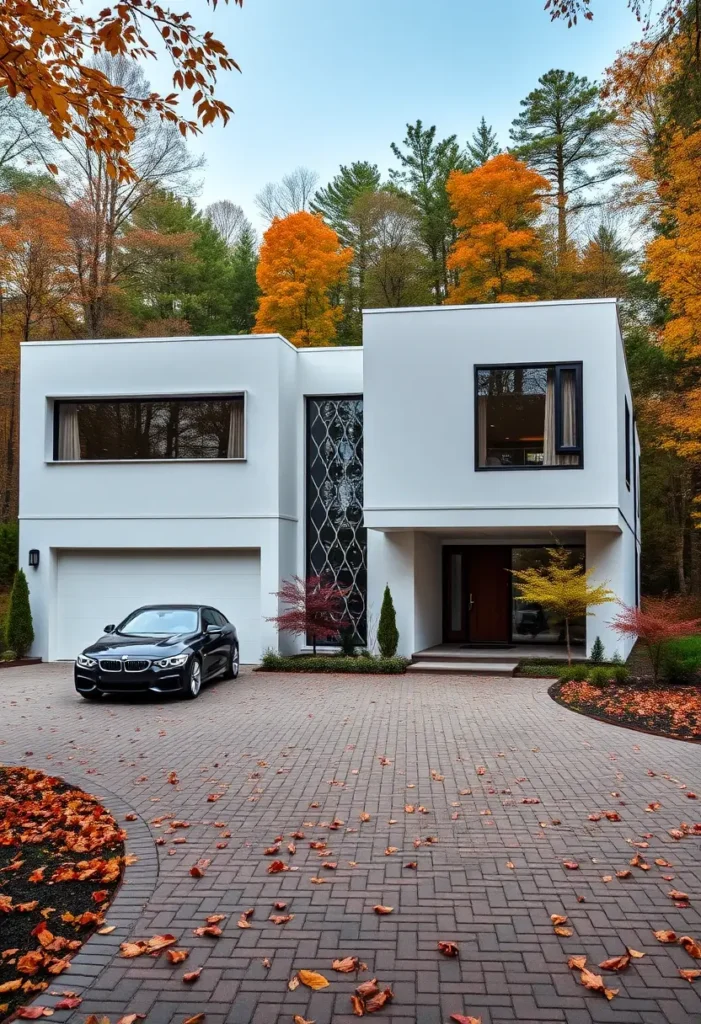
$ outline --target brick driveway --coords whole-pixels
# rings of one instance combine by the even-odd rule
[[[276,1024],[299,1014],[319,1024],[350,1024],[353,977],[330,970],[333,957],[357,955],[370,966],[360,981],[376,976],[396,994],[389,1010],[373,1015],[377,1022],[443,1024],[453,1012],[481,1016],[484,1022],[689,1022],[701,1019],[701,979],[693,985],[679,977],[678,968],[700,967],[680,947],[657,944],[651,930],[666,928],[701,939],[699,838],[671,839],[666,831],[700,815],[680,784],[701,791],[701,748],[592,722],[552,703],[543,681],[446,677],[324,677],[252,674],[206,690],[197,702],[87,704],[76,697],[67,665],[0,671],[0,761],[42,767],[101,795],[121,820],[130,807],[141,817],[129,825],[131,847],[140,855],[107,918],[118,926],[112,935],[91,938],[60,983],[85,995],[74,1022],[89,1014],[146,1013],[148,1024],[180,1024],[188,1015],[205,1010],[207,1024]],[[580,986],[565,959],[585,952],[592,967],[627,946],[646,952],[622,976],[607,975],[607,983],[621,991],[612,1003]],[[192,952],[184,966],[172,967],[162,958],[119,959],[115,954],[119,941],[170,931]],[[303,830],[295,856],[283,855],[297,870],[269,876],[263,850],[277,835]],[[152,843],[167,829],[150,822],[167,813],[192,822],[182,845]],[[299,967],[322,971],[332,983],[319,993],[286,985]],[[653,869],[618,879],[645,833],[654,833],[644,854]],[[215,911],[228,914],[221,939],[195,938],[191,931]],[[568,914],[574,936],[554,936],[549,914]],[[268,921],[275,901],[284,901],[294,920],[278,927]],[[691,909],[676,909],[666,893],[673,886],[690,893]],[[436,950],[437,940],[458,941],[461,959],[445,959]],[[203,879],[191,879],[187,869],[202,856],[213,860]],[[589,813],[617,809],[622,822],[588,820]],[[202,967],[201,979],[191,988],[180,982],[182,972]],[[240,911],[255,907],[250,930],[236,928]],[[310,838],[329,841],[322,858],[308,846]],[[222,832],[215,820],[232,833],[226,849],[216,850]],[[430,814],[405,813],[405,804],[424,805]],[[375,903],[395,908],[387,917],[373,913]],[[439,841],[415,849],[413,840],[430,836]],[[673,862],[673,870],[653,866],[659,856]],[[343,820],[335,832],[315,823]],[[579,871],[565,870],[565,859],[579,861]],[[654,814],[644,811],[651,800],[662,804]],[[171,770],[181,779],[177,787],[166,781]],[[323,860],[338,862],[337,871],[322,868]]]

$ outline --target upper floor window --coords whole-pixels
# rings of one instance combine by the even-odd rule
[[[631,419],[630,410],[627,398],[626,397],[625,402],[625,474],[626,486],[630,491],[631,481]]]
[[[244,459],[244,396],[206,397],[121,398],[56,401],[54,407],[54,461],[209,459]]]
[[[582,441],[582,363],[568,364],[476,367],[476,461],[478,469],[581,468],[583,452]]]

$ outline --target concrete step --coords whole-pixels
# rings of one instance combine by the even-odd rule
[[[480,661],[472,660],[448,661],[441,658],[434,661],[426,660],[415,661],[407,667],[407,671],[415,673],[458,674],[490,676],[491,675],[512,676],[517,666],[518,661]]]

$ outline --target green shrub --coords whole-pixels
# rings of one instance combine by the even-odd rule
[[[581,682],[587,679],[589,672],[588,666],[580,662],[563,668],[558,673],[560,679],[564,681],[572,681]]]
[[[616,650],[611,658],[611,664],[618,665],[623,663],[621,656],[617,650]]]
[[[271,651],[266,651],[262,659],[260,668],[269,671],[371,674],[403,674],[408,664],[408,659],[399,657],[387,658],[367,656],[321,655],[284,656]]]
[[[377,640],[382,658],[393,658],[396,654],[399,638],[399,634],[396,623],[396,615],[390,590],[386,584],[382,603],[377,634]]]
[[[19,657],[24,657],[30,648],[34,639],[34,635],[27,580],[23,570],[19,569],[15,574],[5,628],[5,639],[6,647],[16,651]]]
[[[519,664],[517,671],[518,676],[534,678],[559,678],[563,668],[556,663],[549,663],[545,661],[541,663],[534,663],[532,662]]]
[[[662,669],[662,675],[666,682],[677,685],[689,685],[698,681],[698,667],[694,658],[685,658],[673,650],[667,652],[664,657]]]
[[[16,652],[12,650],[8,649],[4,650],[0,656],[0,660],[5,661],[12,661],[16,660],[17,656]]]
[[[605,649],[600,637],[597,636],[594,642],[589,659],[590,663],[599,664],[604,661]]]
[[[610,671],[611,678],[617,683],[622,684],[629,683],[631,676],[631,674],[628,668],[622,664],[615,664]]]
[[[589,670],[588,681],[591,685],[600,688],[602,688],[608,685],[612,677],[612,670],[601,666],[597,666]]]
[[[339,631],[339,638],[341,650],[343,656],[352,657],[356,655],[355,633],[355,629],[353,625],[345,627]]]
[[[11,587],[18,566],[18,546],[19,528],[17,522],[0,523],[0,587]]]

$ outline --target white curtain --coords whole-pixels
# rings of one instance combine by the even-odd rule
[[[233,402],[230,415],[229,432],[227,451],[227,459],[244,458],[244,399],[238,399]]]
[[[482,467],[487,465],[487,396],[478,396],[478,444],[479,460],[478,465]]]
[[[555,378],[555,370],[549,369],[547,377],[544,424],[544,453],[543,466],[579,465],[579,454],[556,453]],[[576,428],[577,424],[575,373],[563,372],[561,376],[562,392],[562,446],[573,446],[577,444]]]
[[[79,428],[78,411],[77,405],[62,403],[59,407],[58,454],[58,461],[78,461],[81,457]]]

